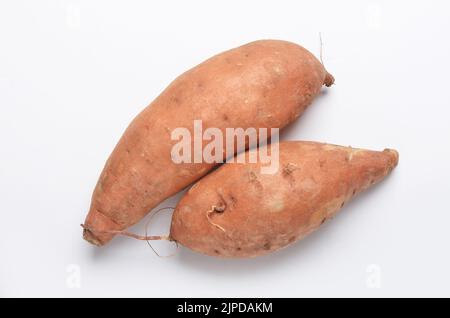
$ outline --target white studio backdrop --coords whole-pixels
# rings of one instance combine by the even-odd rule
[[[1,202],[0,261],[0,296],[52,296],[75,297],[106,296],[252,297],[355,296],[369,297],[396,296],[450,296],[449,211],[450,175],[449,125],[450,105],[448,96],[450,8],[449,1],[110,1],[103,0],[22,1],[0,1],[0,190]],[[120,237],[103,249],[94,248],[82,240],[80,226],[88,210],[91,194],[105,160],[131,119],[148,104],[178,75],[211,55],[256,39],[273,38],[297,42],[319,56],[319,31],[323,39],[323,57],[326,68],[336,77],[336,85],[319,97],[303,116],[282,134],[282,139],[313,140],[373,149],[396,148],[400,153],[400,164],[390,177],[346,206],[337,217],[308,238],[282,251],[260,258],[245,260],[225,260],[201,256],[181,247],[171,258],[158,258],[145,243]],[[155,217],[151,230],[156,234],[167,233],[171,214],[164,212]],[[164,253],[174,252],[169,243],[156,243],[155,248]],[[145,221],[131,229],[142,234]],[[177,196],[159,206],[174,206]]]

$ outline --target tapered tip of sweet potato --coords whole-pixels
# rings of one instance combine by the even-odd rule
[[[384,152],[388,153],[390,155],[391,161],[391,168],[393,168],[397,166],[399,161],[399,155],[398,151],[397,151],[393,149],[385,149]]]
[[[90,229],[84,228],[83,231],[83,239],[92,244],[99,247],[106,245],[114,236],[113,234],[107,233],[94,233],[96,232]]]
[[[326,75],[324,81],[324,85],[328,87],[332,86],[334,84],[335,80],[334,78],[330,73],[326,72]]]
[[[83,229],[83,238],[90,243],[97,246],[101,246],[104,245],[91,231],[87,229]]]
[[[99,212],[96,208],[92,208],[89,212],[83,227],[83,238],[90,243],[97,246],[102,246],[108,243],[115,235],[108,232],[113,231],[122,230],[123,228],[106,215]]]

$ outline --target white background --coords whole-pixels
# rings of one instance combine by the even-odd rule
[[[348,296],[450,296],[450,207],[449,93],[450,49],[449,40],[450,18],[448,1],[101,1],[11,1],[0,2],[0,196],[1,200],[0,259],[0,296],[247,296],[251,297]],[[87,212],[92,191],[104,162],[130,120],[158,94],[177,75],[215,53],[258,39],[275,38],[296,42],[319,55],[319,31],[323,38],[323,56],[326,67],[336,77],[336,85],[316,100],[302,118],[285,131],[283,139],[306,139],[380,150],[389,147],[400,150],[400,164],[390,177],[345,207],[339,215],[310,237],[283,251],[261,258],[246,260],[227,260],[210,258],[180,248],[173,258],[158,258],[144,242],[120,237],[101,250],[82,241],[80,226]],[[166,213],[156,218],[151,233],[167,233],[170,215]],[[169,253],[171,248],[162,243],[154,245],[163,253]],[[160,206],[176,205],[176,197]],[[141,224],[131,230],[143,233]]]

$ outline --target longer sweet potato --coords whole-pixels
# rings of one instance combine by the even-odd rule
[[[106,232],[122,230],[138,222],[153,208],[162,201],[203,176],[213,167],[214,163],[174,163],[171,158],[171,149],[174,143],[171,139],[171,130],[180,127],[185,127],[191,130],[195,119],[202,119],[204,128],[217,127],[223,131],[227,127],[282,128],[302,114],[305,109],[319,92],[322,85],[330,86],[334,80],[319,61],[305,49],[293,43],[275,40],[263,40],[250,43],[215,56],[181,75],[164,90],[161,95],[139,114],[128,127],[109,158],[102,172],[93,194],[90,210],[85,222],[84,239],[96,245],[105,245],[114,235]]]
[[[195,251],[214,256],[225,257],[252,257],[268,253],[284,247],[306,236],[330,218],[354,196],[387,176],[398,163],[398,153],[394,150],[386,150],[379,152],[311,142],[281,142],[279,152],[279,172],[273,175],[260,173],[261,163],[230,163],[222,166],[199,181],[185,194],[174,211],[170,234],[171,239]]]

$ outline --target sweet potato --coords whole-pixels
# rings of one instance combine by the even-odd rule
[[[233,163],[225,164],[199,181],[186,193],[177,206],[173,215],[170,234],[171,239],[195,251],[213,256],[237,258],[258,256],[283,248],[309,234],[330,218],[352,198],[357,194],[383,179],[398,164],[398,152],[389,149],[379,152],[311,142],[281,142],[279,152],[280,161],[278,172],[273,175],[260,173],[260,163]]]
[[[319,61],[309,52],[300,46],[289,42],[276,40],[262,40],[253,42],[220,54],[209,59],[178,77],[146,108],[135,118],[126,130],[107,161],[93,193],[90,210],[85,221],[84,238],[95,245],[105,245],[113,236],[112,231],[122,230],[138,222],[153,208],[161,202],[201,177],[214,167],[215,163],[174,163],[171,158],[171,149],[175,142],[171,140],[171,130],[184,126],[192,131],[193,121],[198,118],[203,121],[204,128],[217,127],[223,131],[226,127],[282,128],[297,118],[318,94],[322,85],[331,86],[334,80]]]

